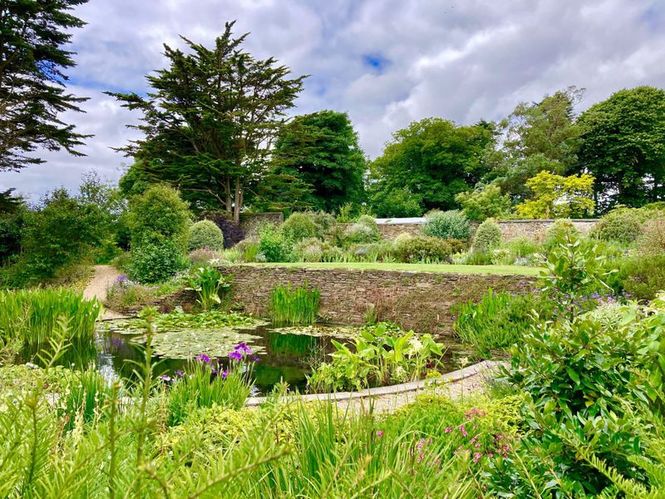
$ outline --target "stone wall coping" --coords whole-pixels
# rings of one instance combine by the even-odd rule
[[[349,392],[341,392],[318,394],[292,395],[292,400],[299,400],[303,402],[324,401],[333,401],[338,402],[343,401],[395,395],[422,390],[430,386],[453,383],[469,378],[476,375],[496,368],[504,363],[496,361],[486,361],[488,360],[445,374],[439,377],[388,386],[366,389],[361,391]],[[270,397],[249,397],[246,402],[246,406],[252,407],[260,406],[267,401]]]
[[[600,219],[512,219],[510,220],[497,220],[497,224],[518,223],[542,223],[540,222],[549,223],[553,223],[559,220],[569,220],[573,223],[579,222],[586,223],[597,223]]]

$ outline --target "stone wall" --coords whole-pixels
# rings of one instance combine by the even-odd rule
[[[536,242],[542,242],[545,236],[547,229],[556,221],[552,219],[545,219],[541,220],[511,220],[498,222],[502,232],[503,241],[508,241],[520,237],[526,237]],[[413,221],[406,223],[400,223],[397,221],[389,223],[380,223],[378,226],[382,236],[385,239],[393,239],[402,233],[408,233],[412,235],[417,235],[422,233],[424,218],[420,219],[412,219]],[[573,225],[583,234],[588,234],[597,223],[597,219],[580,219],[578,220],[572,220]]]
[[[526,276],[470,275],[439,273],[374,270],[316,269],[252,265],[236,265],[219,269],[224,273],[233,277],[233,302],[238,308],[261,317],[267,317],[269,313],[270,295],[275,286],[289,284],[296,286],[307,284],[320,290],[321,296],[320,315],[329,322],[347,324],[362,324],[366,313],[374,306],[380,320],[392,320],[407,328],[422,332],[450,334],[453,317],[452,308],[455,304],[471,300],[478,301],[489,288],[499,291],[524,292],[534,288],[534,279]]]
[[[550,219],[545,219],[541,220],[517,220],[503,221],[499,222],[503,240],[508,241],[520,237],[525,237],[537,242],[542,242],[548,229],[554,224],[556,220]],[[581,219],[577,220],[572,220],[572,224],[583,234],[588,234],[595,226],[598,221],[597,219]]]

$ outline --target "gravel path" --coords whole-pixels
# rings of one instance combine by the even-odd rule
[[[97,298],[102,304],[106,301],[108,289],[121,273],[115,267],[108,265],[96,265],[94,268],[94,274],[92,279],[84,290],[84,298],[88,299]],[[104,320],[119,318],[124,316],[106,308],[101,319]]]

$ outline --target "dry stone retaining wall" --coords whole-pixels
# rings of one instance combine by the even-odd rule
[[[423,332],[450,334],[450,327],[454,319],[452,309],[455,304],[471,300],[478,301],[488,289],[521,293],[534,289],[534,279],[526,276],[473,275],[440,273],[378,270],[324,269],[310,269],[290,267],[236,265],[219,269],[224,273],[233,277],[233,302],[246,312],[265,317],[269,316],[270,294],[277,285],[308,285],[319,289],[321,296],[320,315],[333,323],[362,324],[369,309],[374,307],[380,320],[388,320],[396,322],[405,328]]]

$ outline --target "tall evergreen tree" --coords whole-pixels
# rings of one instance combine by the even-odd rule
[[[42,159],[31,154],[40,147],[49,150],[64,149],[75,155],[83,155],[76,150],[86,136],[76,132],[74,125],[64,123],[59,116],[63,111],[81,111],[78,105],[86,99],[67,93],[65,85],[67,77],[63,71],[74,66],[73,53],[63,48],[71,39],[70,29],[82,27],[85,23],[70,13],[73,8],[87,2],[87,0],[5,0],[0,3],[0,170],[18,170],[28,165],[43,163]]]
[[[363,177],[366,165],[363,153],[359,146],[357,135],[347,114],[328,110],[324,110],[310,114],[297,116],[280,131],[273,156],[273,170],[276,174],[291,176],[302,181],[311,190],[302,201],[313,208],[330,212],[337,211],[344,203],[356,203],[361,200],[363,192]]]
[[[180,189],[184,197],[199,209],[223,208],[238,221],[247,188],[264,175],[271,144],[284,121],[285,111],[292,107],[302,87],[303,77],[289,78],[290,70],[284,66],[278,66],[273,58],[257,60],[241,48],[247,34],[234,38],[231,23],[227,23],[224,34],[216,39],[214,47],[209,48],[183,38],[190,53],[164,45],[169,66],[147,77],[151,90],[145,98],[135,93],[112,93],[125,107],[143,112],[142,122],[137,127],[145,136],[122,149],[136,159],[143,174],[134,176],[168,183]]]

